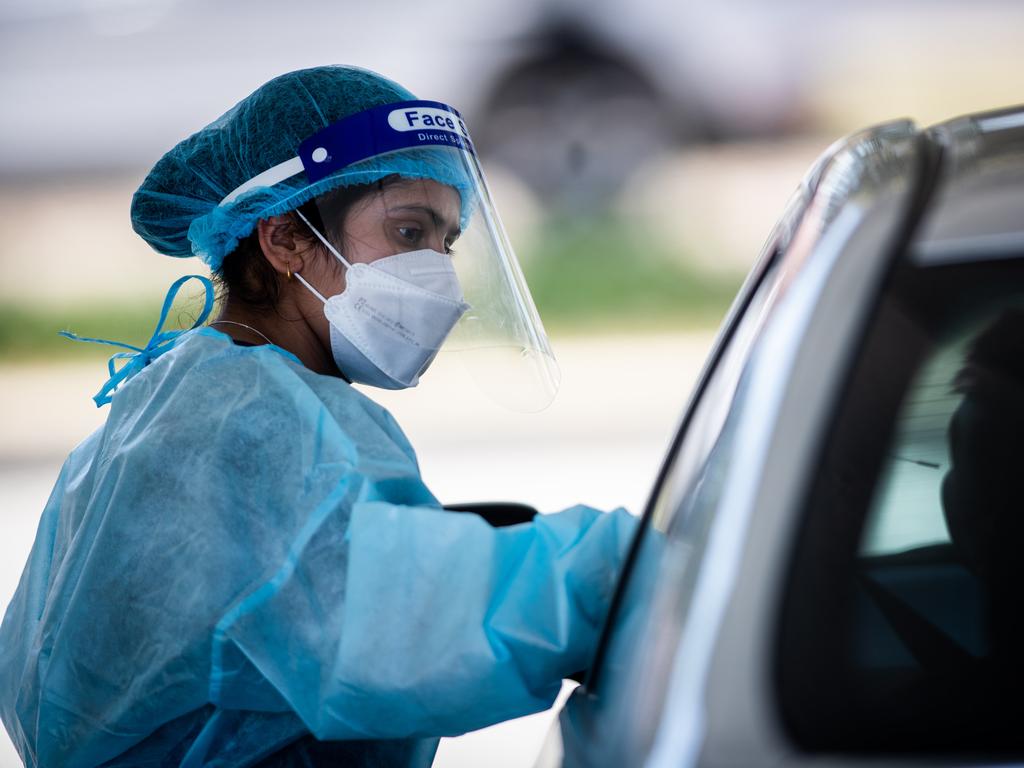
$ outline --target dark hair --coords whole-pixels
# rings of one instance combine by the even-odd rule
[[[224,258],[221,269],[214,277],[221,301],[230,297],[262,313],[275,312],[280,296],[281,277],[265,257],[260,246],[258,232],[254,231],[243,239],[233,251]],[[327,235],[317,200],[322,200],[330,205],[333,218],[342,225],[347,214],[355,204],[372,193],[380,190],[400,177],[392,175],[370,184],[344,187],[301,205],[298,209],[317,230]],[[295,213],[289,215],[295,238],[308,244],[308,250],[322,256],[327,252],[306,225]]]
[[[1024,387],[1024,310],[1015,308],[1004,311],[973,340],[968,349],[965,362],[954,379],[954,391],[963,394],[1008,398],[1019,401],[1021,391]]]

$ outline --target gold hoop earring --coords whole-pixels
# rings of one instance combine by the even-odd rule
[[[290,268],[290,264],[286,265],[287,275],[287,281],[291,281],[293,276],[291,271]]]

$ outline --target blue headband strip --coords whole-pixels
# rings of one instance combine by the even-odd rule
[[[476,154],[461,114],[452,107],[436,101],[413,100],[383,105],[350,116],[328,126],[309,137],[300,144],[298,152],[309,183],[312,184],[343,168],[366,159],[394,151],[431,145],[453,147]]]

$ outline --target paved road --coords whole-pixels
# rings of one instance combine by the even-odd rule
[[[555,343],[564,376],[557,403],[541,414],[525,416],[498,409],[464,381],[461,366],[440,361],[416,391],[379,395],[408,433],[417,448],[425,481],[443,501],[512,500],[529,502],[542,511],[555,511],[580,502],[606,509],[621,505],[639,514],[653,481],[660,461],[712,337],[704,334],[568,339]],[[65,453],[102,421],[103,415],[87,399],[103,379],[103,365],[0,368],[0,522],[0,610],[8,604],[33,538],[36,523]],[[435,765],[444,768],[485,765],[512,768],[531,765],[553,715],[550,711],[442,742]],[[11,744],[4,737],[0,745],[0,768],[19,765]]]

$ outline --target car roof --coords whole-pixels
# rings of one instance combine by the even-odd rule
[[[940,186],[923,221],[912,250],[915,260],[924,263],[1012,257],[1024,255],[1024,105],[1011,108],[961,117],[933,126],[925,135],[941,148],[943,169]]]

